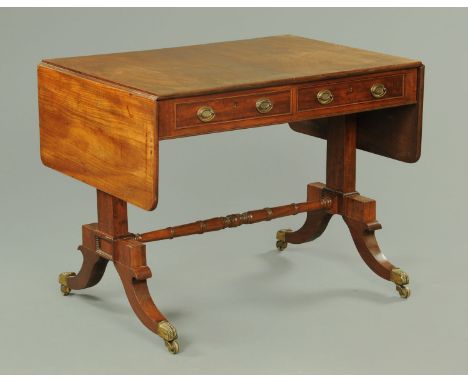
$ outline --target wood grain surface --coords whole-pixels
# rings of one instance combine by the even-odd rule
[[[331,78],[416,67],[422,65],[419,61],[315,40],[296,36],[284,35],[225,42],[142,51],[64,58],[47,59],[46,62],[100,79],[156,95],[161,99],[222,92],[239,89],[253,88]]]
[[[147,210],[155,209],[157,201],[157,167],[158,145],[156,107],[155,97],[90,80],[64,70],[58,70],[41,63],[38,68],[40,136],[41,148],[41,159],[45,165],[86,183],[96,188]]]

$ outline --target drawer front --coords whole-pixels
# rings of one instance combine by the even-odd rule
[[[405,74],[394,74],[396,75],[379,76],[371,78],[358,79],[354,80],[329,81],[316,85],[301,87],[298,90],[298,111],[330,108],[361,103],[371,103],[388,102],[387,100],[402,98],[405,94]]]
[[[363,112],[417,103],[418,69],[406,69],[396,71],[382,72],[344,78],[324,80],[298,84],[294,83],[261,89],[243,90],[229,93],[160,100],[158,103],[159,139],[167,139],[277,124]]]
[[[227,122],[239,120],[263,118],[291,113],[291,89],[286,90],[258,93],[228,97],[212,98],[207,98],[193,102],[176,103],[175,108],[175,124],[176,129],[182,129],[199,126],[204,126],[216,124],[222,122]]]

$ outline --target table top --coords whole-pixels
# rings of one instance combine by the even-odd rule
[[[167,98],[216,93],[227,91],[309,81],[416,67],[421,65],[420,61],[358,49],[291,35],[282,35],[244,40],[150,50],[65,58],[45,59],[44,62],[101,80],[145,92],[161,98]]]
[[[227,42],[143,51],[43,60],[38,67],[38,86],[41,158],[45,165],[146,210],[155,209],[158,200],[159,140],[284,123],[289,123],[293,130],[320,138],[328,138],[329,122],[344,115],[354,114],[356,121],[356,148],[406,162],[419,160],[421,144],[424,67],[419,61],[293,36],[286,35]]]

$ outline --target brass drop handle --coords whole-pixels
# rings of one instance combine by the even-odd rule
[[[197,112],[197,116],[200,121],[204,122],[208,122],[214,119],[215,115],[215,113],[213,109],[211,107],[207,106],[202,106],[204,107],[199,108]]]
[[[270,112],[273,108],[273,104],[271,100],[266,98],[262,99],[259,99],[256,103],[256,108],[259,113],[266,113]]]
[[[386,87],[382,84],[381,83],[377,83],[377,84],[372,85],[371,90],[370,88],[371,93],[374,98],[381,98],[385,96],[387,92],[387,91]]]
[[[326,89],[324,90],[320,90],[317,94],[317,99],[319,103],[323,105],[330,104],[334,99],[333,93],[330,90]]]

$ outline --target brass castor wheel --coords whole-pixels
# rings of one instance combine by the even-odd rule
[[[396,285],[396,289],[398,292],[401,298],[407,299],[410,295],[411,293],[410,289],[407,285],[409,282],[409,277],[407,273],[398,268],[394,268],[391,272],[390,277],[390,281],[394,282]]]
[[[276,243],[276,248],[280,251],[282,251],[287,248],[288,243],[285,241],[281,240],[277,240]]]
[[[290,229],[282,229],[277,232],[276,237],[277,241],[276,242],[276,246],[279,251],[282,251],[287,248],[288,242],[287,244],[286,237],[286,233],[288,232],[292,232],[292,230]]]
[[[66,296],[70,294],[71,290],[70,288],[64,285],[61,285],[60,289],[63,295]]]
[[[165,341],[165,344],[169,352],[173,354],[177,354],[179,351],[179,345],[177,340],[172,340],[174,341]]]
[[[76,276],[76,273],[72,272],[64,272],[59,275],[58,280],[61,286],[60,289],[63,295],[66,296],[70,294],[71,290],[71,289],[68,285],[68,278],[74,276]]]
[[[396,289],[398,292],[400,296],[400,297],[405,299],[409,298],[411,294],[411,290],[408,286],[404,285],[396,285]]]
[[[177,341],[178,335],[175,327],[168,321],[164,320],[159,322],[157,326],[157,333],[164,341],[167,348],[170,353],[175,354],[179,353],[179,345]]]

